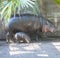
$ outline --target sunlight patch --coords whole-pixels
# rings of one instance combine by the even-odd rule
[[[59,52],[60,50],[60,42],[54,42],[52,43]]]
[[[48,54],[37,54],[37,56],[48,57]]]
[[[14,47],[10,46],[9,49],[12,50],[19,50],[19,48],[18,47]]]
[[[30,44],[29,46],[24,47],[24,49],[29,50],[33,50],[40,49],[42,48],[38,45],[40,44],[35,43],[34,44]]]
[[[33,53],[35,52],[27,51],[10,51],[10,53],[9,51],[10,55],[17,55],[18,53],[18,55],[22,54]]]

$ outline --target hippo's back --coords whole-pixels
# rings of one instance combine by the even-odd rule
[[[29,31],[33,31],[39,29],[41,24],[40,21],[40,17],[36,16],[37,15],[33,16],[35,15],[29,15],[25,14],[20,16],[14,17],[12,17],[9,22],[8,25],[8,26],[10,30],[15,30],[13,29],[17,30],[29,32]]]

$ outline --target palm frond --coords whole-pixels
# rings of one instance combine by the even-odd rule
[[[32,12],[36,13],[37,9],[36,3],[33,1],[37,1],[36,0],[32,1],[34,0],[5,0],[1,2],[0,0],[0,12],[2,17],[5,17],[3,18],[8,20],[13,12],[15,16],[16,12],[17,7],[18,9],[19,15],[21,11],[21,10],[31,8],[33,11]],[[3,6],[2,7],[2,5],[3,5]]]

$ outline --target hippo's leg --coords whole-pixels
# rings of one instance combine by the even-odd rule
[[[30,43],[31,40],[29,36],[26,34],[22,32],[17,32],[14,36],[16,40],[20,42],[20,40],[23,40],[23,42],[28,43]]]
[[[11,33],[7,32],[6,37],[7,44],[8,43],[10,43],[12,39],[13,35]]]

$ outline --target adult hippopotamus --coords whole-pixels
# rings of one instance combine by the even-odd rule
[[[55,28],[53,24],[48,20],[41,16],[39,16],[31,14],[22,14],[19,16],[16,15],[15,17],[11,17],[9,22],[7,26],[7,29],[11,37],[13,33],[14,34],[17,32],[21,32],[30,33],[39,31],[44,32],[54,32],[55,30]]]

